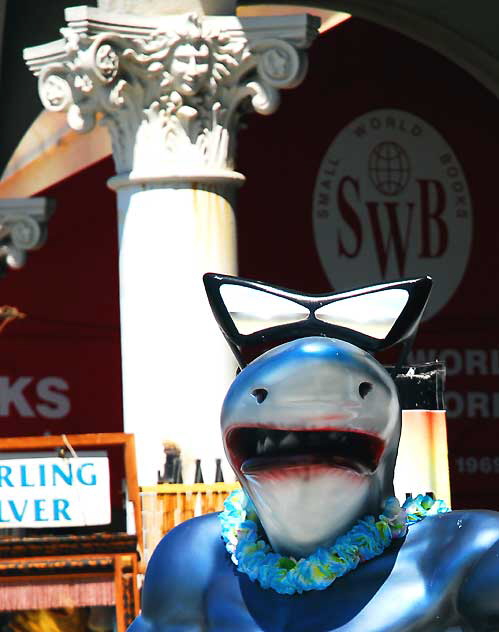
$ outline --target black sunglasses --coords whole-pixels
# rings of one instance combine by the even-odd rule
[[[402,352],[395,368],[399,367],[406,359],[432,287],[432,280],[428,277],[395,281],[343,292],[319,295],[307,295],[276,286],[232,276],[208,273],[203,278],[210,305],[217,321],[241,368],[246,365],[242,353],[247,348],[265,345],[271,346],[279,342],[310,336],[324,336],[344,340],[372,353],[384,350],[402,342]]]

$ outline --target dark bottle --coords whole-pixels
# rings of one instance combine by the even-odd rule
[[[174,475],[174,483],[182,484],[183,482],[182,467],[182,461],[180,456],[177,456],[174,461],[174,469],[173,467]]]
[[[221,459],[217,457],[216,461],[216,465],[215,482],[224,482],[223,472],[221,466]]]
[[[201,461],[200,459],[196,459],[196,466],[194,483],[204,483],[204,481],[201,466]]]

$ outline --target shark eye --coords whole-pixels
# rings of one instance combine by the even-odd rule
[[[369,382],[361,382],[359,386],[359,394],[362,399],[366,399],[364,398],[372,391],[373,387],[373,385]]]
[[[256,399],[258,404],[261,404],[266,398],[268,394],[267,390],[263,388],[260,388],[253,390],[251,394]]]

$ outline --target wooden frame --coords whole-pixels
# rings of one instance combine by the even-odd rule
[[[134,511],[134,517],[139,553],[143,551],[142,534],[142,520],[136,462],[134,434],[118,433],[90,433],[75,435],[59,435],[0,438],[0,452],[32,451],[48,449],[66,448],[68,444],[75,448],[98,448],[116,446],[123,446],[124,456],[125,475],[127,482],[128,496],[133,505]]]
[[[0,438],[0,452],[32,452],[71,447],[76,451],[82,448],[99,448],[122,446],[128,497],[133,505],[136,537],[122,533],[97,533],[86,536],[45,536],[24,538],[9,536],[0,537],[0,582],[6,590],[13,584],[40,584],[46,581],[102,581],[113,582],[117,625],[118,632],[124,632],[139,612],[139,598],[137,580],[143,548],[142,517],[136,467],[135,443],[133,434],[117,433],[93,433],[91,434],[18,437]]]

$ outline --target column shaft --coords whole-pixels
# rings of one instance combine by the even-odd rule
[[[235,373],[234,362],[227,353],[226,345],[212,316],[202,285],[202,276],[207,270],[235,274],[237,269],[235,220],[229,187],[225,185],[168,184],[159,183],[121,187],[118,191],[118,208],[121,324],[125,431],[135,433],[141,484],[154,484],[162,458],[162,442],[169,439],[182,447],[184,482],[194,482],[194,459],[202,458],[205,481],[214,481],[215,462],[223,453],[217,422],[224,395]]]

